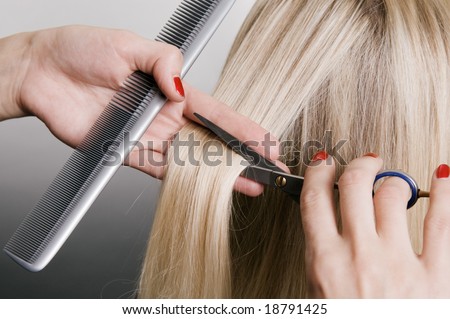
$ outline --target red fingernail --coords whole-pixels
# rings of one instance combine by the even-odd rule
[[[380,156],[376,155],[378,154],[372,153],[371,152],[366,154],[363,156],[374,157],[372,158],[377,158]]]
[[[180,96],[185,97],[185,93],[183,85],[181,80],[180,77],[176,76],[178,77],[174,77],[174,81],[176,90]]]
[[[450,175],[450,167],[448,166],[449,165],[443,164],[439,166],[436,172],[437,179],[438,178],[440,179],[444,178],[448,178]]]
[[[320,151],[314,155],[312,159],[313,162],[318,161],[322,161],[327,159],[329,155],[328,156],[327,152],[323,151]]]

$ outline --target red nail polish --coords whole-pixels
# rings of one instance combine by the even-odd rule
[[[376,155],[378,154],[372,153],[371,152],[366,154],[363,156],[374,157],[372,158],[377,158],[380,156]]]
[[[174,81],[176,90],[180,96],[185,97],[185,93],[183,85],[181,80],[180,77],[176,76],[178,77],[174,77]]]
[[[328,156],[327,152],[323,151],[320,151],[314,155],[312,159],[313,162],[318,161],[322,161],[327,159],[329,155]]]
[[[436,172],[437,179],[438,178],[440,179],[444,178],[448,178],[450,175],[450,167],[448,166],[449,165],[443,164],[439,166]]]

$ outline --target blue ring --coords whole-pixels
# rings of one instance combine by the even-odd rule
[[[397,177],[402,179],[406,182],[407,182],[411,190],[412,195],[408,202],[407,207],[407,209],[411,208],[417,202],[418,198],[418,189],[417,184],[412,177],[405,173],[400,171],[395,171],[392,170],[388,171],[384,171],[376,175],[375,182],[374,180],[374,185],[380,179],[386,177]]]

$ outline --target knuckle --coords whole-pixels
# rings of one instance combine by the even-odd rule
[[[380,268],[376,262],[372,260],[365,254],[360,254],[354,258],[353,263],[355,271],[357,282],[357,286],[358,294],[363,297],[370,297],[374,295],[373,293],[377,290],[377,285],[381,282],[379,281],[382,276]]]
[[[178,48],[173,45],[165,43],[160,43],[164,52],[164,57],[167,59],[173,60],[182,61],[183,57],[182,53],[181,52]]]
[[[335,291],[336,285],[340,282],[344,272],[346,272],[345,265],[342,261],[342,255],[343,251],[334,246],[327,249],[317,250],[306,259],[307,277],[310,291],[314,296],[323,298],[332,297]]]
[[[338,183],[340,187],[352,186],[361,184],[361,182],[367,179],[367,173],[360,169],[347,169],[341,176]]]
[[[441,214],[441,212],[437,213],[439,214],[428,214],[426,218],[425,223],[426,227],[431,230],[437,231],[440,233],[450,233],[450,215],[448,214]]]
[[[444,203],[444,207],[450,207],[450,185],[447,183],[441,183],[437,185],[433,191],[433,197],[437,198],[438,200],[443,202]]]
[[[389,184],[385,183],[383,183],[376,191],[374,196],[374,200],[377,201],[404,201],[408,199],[409,195],[409,189],[406,190],[404,187],[399,187],[390,183]]]
[[[300,202],[301,209],[303,210],[313,208],[324,201],[325,197],[325,195],[321,189],[316,187],[310,187],[302,190]]]
[[[125,58],[135,55],[135,45],[139,38],[137,34],[127,30],[115,30],[108,34],[108,40],[114,48],[114,49],[120,57]]]
[[[138,36],[138,35],[131,31],[121,29],[119,30],[115,30],[114,33],[114,37],[117,42],[122,45],[125,45],[131,41],[135,40]]]
[[[170,54],[174,56],[174,58],[180,61],[184,60],[183,59],[183,56],[180,50],[174,46],[171,46],[170,50],[171,52]]]
[[[219,107],[214,107],[216,108],[212,108],[206,116],[208,117],[208,120],[214,123],[221,123],[221,121],[223,118],[223,108]]]
[[[121,37],[128,38],[133,37],[137,37],[139,36],[135,33],[131,31],[123,29],[121,29],[117,31],[119,36]]]
[[[356,255],[353,259],[353,264],[354,264],[358,274],[363,278],[371,278],[373,274],[377,272],[377,267],[374,267],[374,261],[369,258],[368,257],[366,253],[360,251],[357,256]]]
[[[311,249],[307,246],[306,253],[306,260],[309,272],[310,277],[314,279],[315,282],[322,282],[324,278],[329,278],[333,276],[336,272],[336,268],[334,264],[329,260],[333,260],[333,252],[322,250],[315,249]]]

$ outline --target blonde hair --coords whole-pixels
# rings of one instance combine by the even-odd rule
[[[450,8],[448,0],[257,0],[232,49],[214,96],[269,130],[282,141],[291,141],[283,158],[293,173],[303,174],[309,153],[295,153],[310,141],[321,141],[325,131],[332,131],[332,146],[342,139],[349,139],[339,154],[346,162],[368,152],[375,152],[383,158],[386,168],[400,168],[412,174],[424,189],[429,187],[432,172],[438,164],[449,160],[450,106],[449,90],[450,70]],[[200,165],[191,165],[187,148],[179,156],[186,161],[184,166],[174,164],[173,149],[181,149],[175,145],[169,153],[169,162],[142,272],[139,293],[140,297],[193,298],[299,298],[308,296],[304,259],[304,241],[298,205],[283,193],[267,188],[262,196],[250,198],[232,193],[234,181],[244,168],[239,155],[227,153],[221,156],[220,166],[207,165],[200,160]],[[428,204],[424,199],[408,212],[412,244],[417,253],[421,250],[422,222]],[[203,128],[190,124],[180,132],[179,139],[184,141],[192,133],[203,145],[195,148],[195,155],[201,159],[206,143],[216,138]],[[337,178],[345,166],[338,165]]]

